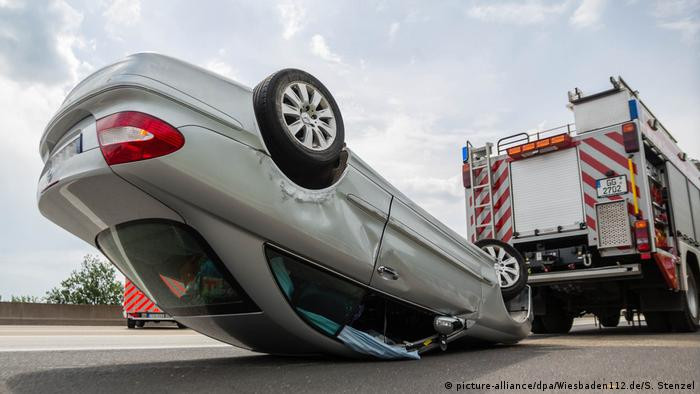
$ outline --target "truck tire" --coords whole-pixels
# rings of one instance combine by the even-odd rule
[[[263,140],[273,160],[284,174],[297,184],[306,188],[317,189],[327,187],[332,179],[332,169],[338,165],[341,151],[344,145],[344,123],[339,109],[331,93],[318,79],[303,71],[295,69],[283,69],[267,77],[255,87],[253,97],[254,110]]]
[[[134,329],[136,326],[136,321],[127,318],[127,328],[130,329]]]
[[[483,239],[473,243],[496,260],[495,267],[499,277],[502,296],[505,301],[509,301],[522,292],[527,283],[528,276],[528,272],[524,258],[513,246],[499,240],[493,239]]]
[[[643,312],[648,330],[654,332],[665,332],[670,331],[669,317],[667,312]]]
[[[687,291],[682,294],[683,302],[683,311],[677,311],[669,312],[669,318],[670,324],[674,331],[683,332],[697,332],[700,321],[698,287],[692,271],[687,277],[688,287]]]
[[[562,310],[548,312],[545,315],[541,316],[543,325],[547,333],[558,334],[564,334],[568,333],[571,329],[573,324],[574,317],[568,314]]]
[[[596,314],[596,316],[603,327],[607,327],[609,328],[618,326],[620,321],[620,313],[619,309],[614,311],[607,311]]]
[[[535,334],[546,334],[547,332],[543,322],[541,316],[535,316],[533,320],[531,331]]]

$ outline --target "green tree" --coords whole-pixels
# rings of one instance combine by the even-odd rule
[[[19,296],[12,295],[10,301],[10,302],[21,303],[40,303],[44,300],[40,297],[32,296],[27,295]]]
[[[49,303],[68,304],[107,304],[116,305],[121,304],[123,296],[123,288],[120,282],[116,280],[115,270],[110,263],[103,260],[98,256],[89,254],[84,256],[83,261],[79,270],[74,270],[69,277],[61,282],[60,285],[52,289],[46,293],[46,300]]]

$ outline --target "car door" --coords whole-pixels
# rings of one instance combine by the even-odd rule
[[[394,197],[392,203],[389,218],[371,281],[371,286],[392,295],[438,312],[455,315],[479,311],[483,283],[490,283],[487,260],[479,250],[466,245],[466,241],[460,240],[458,235],[445,228],[418,207],[413,207]]]

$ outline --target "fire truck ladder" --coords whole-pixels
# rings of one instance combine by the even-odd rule
[[[491,158],[493,143],[488,143],[484,146],[480,148],[474,148],[467,140],[468,160],[469,168],[472,186],[471,189],[471,199],[474,205],[475,225],[475,239],[479,241],[479,230],[483,228],[482,235],[490,235],[492,238],[496,238],[495,229],[495,214],[493,204],[492,179],[491,172]],[[490,219],[485,223],[479,223],[477,215],[478,210],[483,208],[482,213],[485,211],[490,214]],[[476,196],[481,194],[481,189],[485,189],[488,194],[488,201],[477,205]],[[482,169],[486,171],[486,178],[479,184],[476,183],[478,172]]]

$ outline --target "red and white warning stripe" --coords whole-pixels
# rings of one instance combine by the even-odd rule
[[[128,279],[125,282],[125,288],[123,306],[125,313],[148,312],[162,313],[162,311],[142,292]]]
[[[494,161],[491,166],[492,192],[494,201],[493,208],[495,219],[492,218],[491,208],[478,206],[491,203],[487,187],[481,187],[488,182],[486,168],[477,169],[472,183],[474,190],[474,199],[477,203],[473,202],[471,196],[468,197],[468,217],[469,233],[472,241],[487,238],[495,238],[488,225],[494,220],[495,237],[508,243],[512,236],[512,214],[510,194],[510,181],[509,166],[507,158],[502,158]]]
[[[597,197],[596,180],[619,175],[626,175],[628,180],[628,190],[631,196],[632,187],[630,180],[628,161],[625,153],[621,131],[608,131],[591,134],[580,139],[578,147],[580,162],[586,225],[588,229],[589,244],[597,245],[597,229],[595,204],[600,202],[621,200],[626,196]],[[644,194],[640,193],[639,187],[635,186],[638,199],[639,213],[643,215],[642,207],[644,206]],[[634,219],[634,208],[631,201],[628,201],[628,209],[632,222]],[[638,164],[635,159],[633,164],[634,176],[638,176]]]

